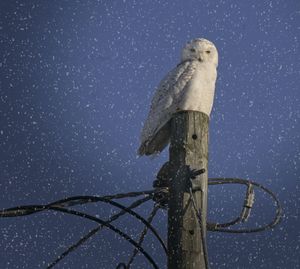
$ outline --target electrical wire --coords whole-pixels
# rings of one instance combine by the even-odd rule
[[[216,223],[207,223],[207,227],[209,231],[217,232],[234,233],[252,233],[265,231],[265,230],[274,228],[281,220],[283,216],[283,211],[279,201],[273,192],[268,189],[262,185],[253,181],[237,178],[210,178],[208,182],[209,185],[232,184],[239,184],[246,185],[251,184],[256,187],[261,189],[268,194],[269,194],[274,201],[276,208],[275,216],[271,222],[265,225],[259,226],[258,228],[246,229],[227,229],[222,227],[227,227],[237,223],[230,224],[232,223],[232,222],[220,224]]]
[[[159,208],[159,204],[155,204],[152,211],[151,212],[147,220],[150,225],[152,222]],[[126,266],[126,269],[130,269],[131,265],[133,262],[135,257],[138,253],[138,250],[135,248]],[[138,243],[139,245],[143,245],[142,244],[146,235],[148,231],[148,227],[146,226],[145,226],[140,236]]]
[[[103,225],[100,225],[95,228],[91,230],[85,235],[80,238],[77,242],[72,245],[56,258],[51,264],[55,265],[56,264],[59,262],[71,252],[75,250],[81,245],[98,232],[103,228]],[[143,198],[133,202],[129,207],[128,205],[128,209],[133,209],[146,202],[152,198],[148,196],[148,197]],[[125,210],[121,210],[120,212],[114,215],[107,220],[107,223],[111,223],[111,222],[116,220],[117,219],[121,216],[127,213]]]
[[[140,251],[145,257],[152,265],[154,269],[159,269],[152,257],[134,240],[125,233],[124,233],[113,225],[97,217],[92,216],[82,212],[69,209],[51,206],[50,206],[46,209],[50,210],[59,211],[68,214],[74,215],[94,221],[108,228],[116,233],[122,237]],[[48,265],[47,269],[51,269],[55,265],[51,264],[49,265]]]
[[[135,212],[127,207],[122,205],[119,203],[104,197],[94,196],[74,196],[76,197],[71,197],[51,203],[47,205],[31,205],[15,207],[0,211],[0,217],[12,217],[28,215],[34,213],[40,212],[41,211],[46,210],[50,207],[63,208],[68,206],[72,206],[82,204],[98,202],[103,202],[119,208],[125,211],[139,220],[151,230],[151,231],[158,240],[163,248],[167,255],[167,248],[156,230],[139,214]],[[150,193],[156,192],[155,190]]]
[[[96,202],[103,202],[119,208],[126,213],[128,213],[133,216],[139,220],[151,231],[161,244],[167,254],[167,249],[163,241],[160,237],[155,229],[141,216],[137,213],[131,210],[131,206],[126,207],[116,202],[108,199],[117,199],[126,198],[126,194],[116,194],[118,195],[113,195],[101,197],[93,196],[79,196],[71,197],[54,202],[47,205],[31,205],[21,206],[15,207],[0,211],[0,217],[10,217],[23,216],[28,215],[46,210],[52,210],[61,211],[96,221],[102,225],[99,226],[104,226],[110,229],[115,232],[135,246],[135,248],[142,253],[153,266],[154,268],[158,268],[154,262],[152,258],[143,248],[138,248],[139,244],[133,240],[126,234],[122,232],[106,221],[102,220],[98,218],[93,219],[94,217],[78,211],[66,209],[64,207]],[[61,255],[46,268],[48,269],[53,268],[59,261],[72,251],[74,250],[84,242],[91,236],[98,231],[98,227],[90,231],[86,236],[82,238],[74,245],[70,247]],[[150,191],[138,192],[133,192],[129,193],[129,197],[135,197],[141,195],[146,195],[148,196],[133,203],[133,205],[138,206],[139,201],[145,202],[153,198],[153,194],[159,193],[159,190],[154,190]]]
[[[70,214],[97,222],[99,226],[91,230],[78,241],[57,257],[57,259],[48,265],[48,269],[52,268],[62,259],[77,248],[92,236],[105,227],[113,231],[126,240],[135,247],[133,252],[127,265],[124,263],[119,263],[117,267],[119,269],[123,268],[128,269],[139,251],[140,251],[154,268],[159,269],[151,256],[141,247],[147,232],[149,229],[158,240],[168,256],[168,252],[164,242],[151,224],[153,218],[159,208],[167,208],[169,192],[167,187],[150,190],[137,192],[121,193],[113,195],[101,196],[79,196],[71,197],[59,200],[46,205],[31,205],[21,206],[0,210],[0,217],[11,217],[24,216],[40,212],[47,210],[58,211],[63,213]],[[236,178],[210,178],[207,185],[240,184],[248,186],[243,208],[239,216],[232,221],[224,223],[206,223],[208,231],[232,233],[248,233],[259,232],[274,228],[281,220],[283,216],[282,208],[274,193],[262,185],[252,181]],[[228,227],[247,221],[253,202],[254,194],[252,188],[253,186],[262,190],[272,198],[276,207],[275,215],[271,222],[265,225],[250,229],[233,229]],[[106,221],[79,211],[69,209],[68,207],[96,202],[103,202],[120,209],[118,213],[112,216]],[[138,243],[128,235],[110,223],[126,213],[127,213],[142,222],[145,226],[141,234]],[[190,188],[190,198],[188,204],[192,203],[201,232],[202,244],[205,259],[206,269],[209,265],[205,231],[205,223],[203,223],[201,213],[197,208],[193,192],[202,190],[197,188]],[[146,202],[151,199],[154,201],[155,205],[147,220],[139,214],[132,210],[138,206]],[[145,197],[134,202],[126,207],[112,199],[132,198],[140,196],[144,194]]]

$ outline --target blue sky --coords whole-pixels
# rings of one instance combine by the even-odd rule
[[[94,195],[150,189],[157,170],[169,158],[167,150],[154,160],[136,157],[140,131],[156,86],[165,73],[179,63],[180,50],[186,42],[197,37],[204,37],[214,42],[219,52],[219,63],[214,106],[210,122],[209,177],[239,177],[255,180],[273,190],[278,196],[284,208],[284,221],[272,231],[251,235],[228,235],[212,233],[208,235],[208,245],[211,268],[297,268],[299,264],[299,162],[300,158],[299,117],[300,54],[299,50],[300,14],[300,2],[295,0],[259,1],[250,0],[234,1],[146,1],[125,0],[73,1],[68,0],[38,1],[19,1],[3,0],[0,4],[0,160],[1,189],[0,202],[1,208],[34,203],[45,203],[68,196],[83,194]],[[43,268],[43,262],[47,263],[94,225],[69,217],[44,214],[0,221],[1,268]],[[58,268],[113,268],[128,247],[108,232],[103,232],[64,260]],[[243,198],[238,188],[210,189],[209,216],[212,220],[227,219],[236,213],[238,201],[242,203]],[[258,195],[254,223],[272,215],[272,204],[262,195]],[[165,233],[166,216],[162,213],[155,222],[161,233]],[[161,250],[153,248],[153,254],[163,269],[165,264]],[[128,218],[121,224],[133,230],[137,229]],[[136,268],[146,268],[142,257],[137,260]],[[100,207],[88,209],[98,212]],[[106,256],[108,248],[113,254]]]

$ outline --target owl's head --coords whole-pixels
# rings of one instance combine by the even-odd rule
[[[216,48],[213,43],[205,39],[201,38],[197,38],[187,43],[185,47],[183,48],[181,58],[182,61],[191,60],[197,60],[201,62],[206,62],[213,63],[216,67],[218,64],[218,53]]]

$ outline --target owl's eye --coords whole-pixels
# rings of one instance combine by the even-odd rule
[[[191,48],[190,50],[191,52],[195,52],[197,51],[193,48]]]
[[[211,51],[206,51],[207,54],[210,54]]]

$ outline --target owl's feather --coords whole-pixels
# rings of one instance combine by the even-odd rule
[[[174,101],[182,92],[187,83],[191,78],[195,70],[195,65],[194,61],[185,61],[169,72],[159,85],[151,103],[150,111],[142,132],[141,139],[142,143],[138,151],[139,155],[150,155],[162,151],[169,142],[169,126],[166,125],[170,119],[174,108]],[[165,126],[165,128],[161,127]]]
[[[217,51],[215,56],[201,55],[204,49],[207,53],[208,48],[215,48],[209,41],[201,39],[196,39],[187,45],[183,51],[183,60],[179,65],[169,72],[159,85],[151,103],[150,111],[144,125],[141,135],[141,144],[138,151],[138,155],[150,155],[159,153],[167,146],[170,136],[170,120],[176,111],[189,110],[194,110],[201,111],[209,115],[211,110],[214,92],[214,86],[216,78]],[[195,46],[196,53],[193,52],[189,54],[190,46]],[[209,61],[211,57],[214,61]]]

